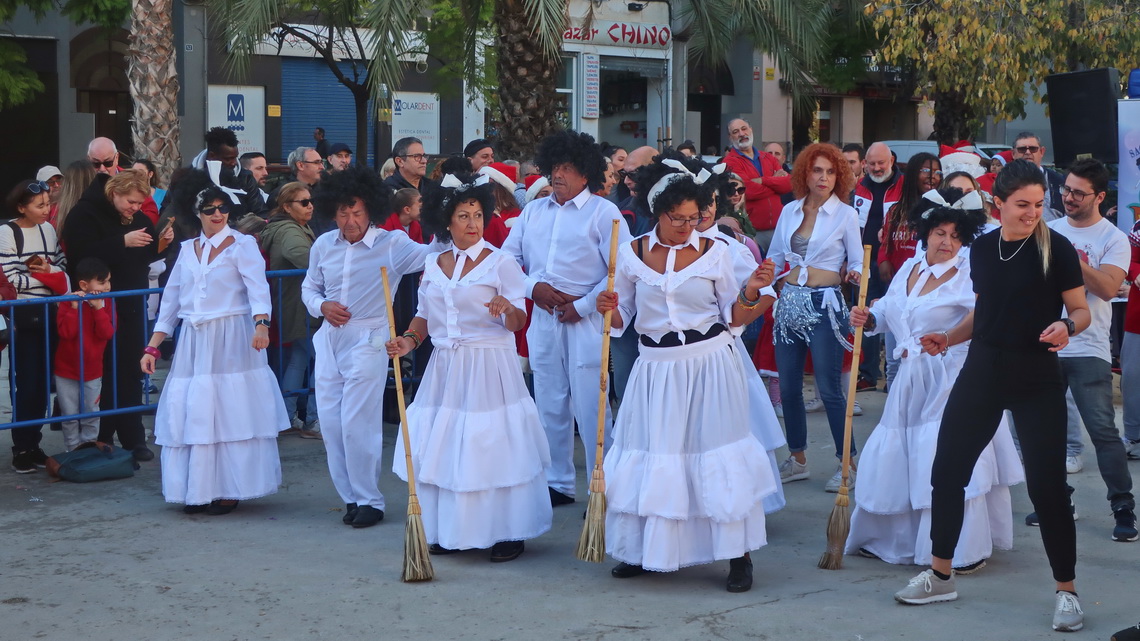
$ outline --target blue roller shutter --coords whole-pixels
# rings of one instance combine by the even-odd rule
[[[325,63],[314,59],[285,57],[281,60],[282,76],[282,154],[286,156],[297,147],[314,145],[312,134],[316,127],[324,127],[329,144],[344,142],[357,154],[361,153],[356,148],[356,120],[354,103],[351,92],[339,82]],[[367,163],[375,168],[375,112],[370,101],[369,106],[368,140]],[[347,63],[341,63],[341,68],[346,75],[351,75],[351,66]]]

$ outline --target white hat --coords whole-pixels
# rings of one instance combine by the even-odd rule
[[[489,166],[480,167],[477,173],[485,176],[502,186],[510,192],[513,192],[516,188],[515,183],[499,170]]]
[[[36,180],[40,182],[44,182],[56,176],[63,176],[62,172],[57,167],[48,165],[50,166],[45,166],[39,169],[36,175]]]
[[[548,179],[544,176],[540,176],[526,189],[524,201],[528,203],[535,199],[540,191],[549,185]]]

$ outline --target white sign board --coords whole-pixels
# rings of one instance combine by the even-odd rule
[[[207,128],[222,127],[232,130],[237,137],[239,153],[258,151],[264,153],[266,149],[265,134],[266,109],[264,95],[264,87],[252,86],[209,85],[208,90],[208,99]]]
[[[1127,233],[1131,231],[1133,225],[1140,217],[1140,99],[1118,101],[1119,168],[1118,173],[1118,212],[1117,216],[1118,226]]]
[[[583,68],[582,118],[589,119],[595,119],[600,117],[600,56],[593,54],[582,54]]]
[[[435,155],[440,154],[440,100],[437,94],[417,92],[397,92],[393,94],[392,111],[393,142],[409,136],[419,138],[423,143],[425,153]]]
[[[569,26],[563,33],[563,41],[567,43],[575,43],[666,50],[672,45],[672,32],[668,25],[633,22],[620,22],[594,21],[589,28],[578,25]]]

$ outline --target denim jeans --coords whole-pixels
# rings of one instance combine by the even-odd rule
[[[1080,456],[1083,452],[1083,442],[1081,436],[1081,432],[1084,424],[1070,388],[1066,393],[1066,406],[1067,420],[1066,443],[1066,455],[1071,457],[1074,456]]]
[[[1124,332],[1120,357],[1122,370],[1121,385],[1121,391],[1123,399],[1123,412],[1124,434],[1126,438],[1133,441],[1140,440],[1140,334]]]
[[[1107,488],[1107,497],[1114,511],[1124,508],[1133,510],[1135,506],[1126,452],[1115,424],[1113,401],[1112,378],[1110,363],[1097,357],[1060,358],[1063,375],[1070,390],[1096,451],[1098,467]]]
[[[858,364],[859,376],[866,379],[876,385],[881,376],[880,355],[884,341],[881,335],[877,334],[872,336],[864,336],[862,346],[862,362]],[[887,287],[883,282],[879,275],[877,262],[873,262],[868,268],[868,279],[866,299],[869,302],[885,295]],[[857,304],[857,288],[852,291],[853,305]]]
[[[815,381],[819,397],[824,404],[835,447],[837,457],[841,457],[845,419],[845,399],[841,384],[841,372],[844,348],[838,341],[822,304],[823,292],[817,291],[812,293],[812,304],[823,316],[815,326],[808,341],[789,333],[788,339],[777,338],[774,345],[784,414],[784,420],[789,452],[803,452],[807,446],[806,415],[803,396],[803,379],[807,351],[812,353]],[[857,451],[852,441],[852,456]]]
[[[311,337],[306,336],[293,341],[287,349],[286,363],[281,382],[282,391],[286,392],[313,387],[313,369],[312,364],[315,354]],[[308,410],[308,392],[296,396],[290,395],[284,396],[284,402],[288,416],[292,419],[298,417],[298,402],[302,400],[301,407]],[[306,413],[307,421],[311,422],[316,419],[315,412]],[[308,372],[308,377],[304,376]]]

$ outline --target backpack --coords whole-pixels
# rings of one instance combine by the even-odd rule
[[[49,457],[46,464],[49,475],[56,479],[81,483],[132,477],[141,466],[134,460],[133,452],[100,442],[88,442],[80,445],[74,450]]]

